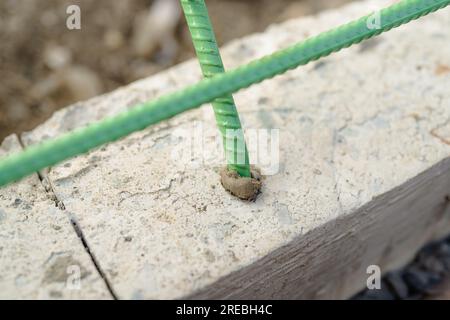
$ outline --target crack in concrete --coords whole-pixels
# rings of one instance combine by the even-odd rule
[[[122,204],[124,201],[132,198],[138,196],[147,195],[151,195],[156,194],[162,192],[169,192],[169,196],[170,194],[170,190],[172,187],[173,182],[177,180],[175,178],[171,178],[173,179],[170,179],[168,186],[166,186],[156,190],[148,192],[144,192],[130,193],[126,191],[121,191],[121,193],[125,193],[125,192],[129,193],[129,195],[121,199],[117,205],[120,208]]]
[[[341,191],[339,185],[339,176],[337,168],[336,170],[335,155],[336,151],[337,139],[338,132],[335,128],[335,130],[333,130],[332,145],[331,156],[330,162],[332,169],[334,184],[334,190],[336,195],[336,199],[338,203],[338,208],[340,213],[343,213],[343,207],[341,201]]]
[[[111,296],[114,300],[118,300],[118,297],[96,258],[89,246],[83,232],[76,219],[73,215],[68,215],[69,220],[72,226],[74,231],[81,242],[85,251],[89,256],[96,270],[100,276],[104,283],[107,289]],[[62,200],[59,199],[56,193],[52,183],[48,175],[43,171],[36,173],[42,185],[52,201],[54,202],[56,207],[63,211],[67,210]],[[26,149],[25,145],[20,134],[18,134],[17,137],[20,145],[22,149]]]
[[[450,146],[450,140],[446,140],[448,139],[441,136],[437,133],[438,130],[448,125],[450,125],[450,119],[448,119],[448,120],[440,125],[439,125],[431,130],[430,129],[430,134],[434,137],[441,141],[443,143]]]
[[[55,182],[59,183],[63,183],[68,180],[72,180],[72,179],[81,177],[85,175],[92,170],[94,166],[90,164],[86,165],[88,166],[82,168],[75,172],[66,176],[64,176],[55,180]]]
[[[59,200],[54,189],[53,185],[48,178],[47,173],[43,170],[36,172],[36,173],[40,182],[47,194],[50,198],[51,201],[55,202],[55,206],[59,208],[61,210],[65,210],[65,208],[64,204],[60,201]],[[25,143],[24,143],[20,134],[17,134],[18,141],[22,149],[25,150],[26,148]],[[47,169],[47,172],[49,172],[49,169]]]

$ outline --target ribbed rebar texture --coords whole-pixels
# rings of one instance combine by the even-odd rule
[[[375,28],[370,24],[372,14],[317,36],[228,72],[204,80],[183,90],[162,97],[156,100],[135,107],[128,111],[111,118],[106,119],[29,148],[22,152],[10,156],[0,161],[0,187],[37,171],[69,158],[86,152],[103,144],[114,141],[131,133],[145,128],[187,110],[192,109],[218,98],[237,91],[291,69],[330,54],[401,25],[444,7],[450,5],[450,0],[403,0],[379,12],[380,25]]]
[[[225,72],[223,64],[217,43],[204,0],[180,0],[187,22],[202,72],[205,78],[211,78],[214,76]],[[223,138],[223,146],[229,169],[237,172],[240,176],[251,177],[250,171],[249,158],[244,135],[238,113],[232,95],[227,95],[211,101],[214,111],[217,125]]]

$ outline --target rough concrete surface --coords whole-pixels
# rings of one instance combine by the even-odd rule
[[[211,108],[207,105],[52,168],[48,174],[57,196],[84,233],[86,242],[119,298],[130,299],[161,298],[347,298],[366,286],[366,267],[376,263],[384,273],[405,264],[423,244],[450,232],[450,211],[446,197],[450,192],[450,74],[444,66],[450,66],[450,10],[446,9],[381,36],[238,93],[235,97],[245,129],[279,129],[279,150],[278,173],[264,176],[262,191],[255,202],[240,201],[221,188],[219,172],[224,163],[202,160],[198,149],[186,157],[176,154],[188,141],[189,134],[202,127],[206,142],[215,141],[217,133]],[[57,113],[46,123],[22,137],[26,145],[51,137],[193,83],[201,78],[196,61],[190,61],[160,74],[140,81],[107,95],[71,106]],[[230,43],[223,51],[225,66],[231,68],[392,3],[378,0],[354,4],[316,16],[293,20],[269,28],[265,33],[253,35]]]
[[[1,190],[0,195],[0,299],[79,299],[98,298],[106,299],[111,297],[85,249],[75,233],[69,220],[49,197],[36,174],[26,179]],[[18,140],[14,135],[5,139],[0,148],[0,156],[22,149]],[[78,275],[81,280],[81,287],[77,279]]]

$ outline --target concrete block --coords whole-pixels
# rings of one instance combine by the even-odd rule
[[[119,298],[128,299],[169,298],[347,298],[366,286],[368,265],[377,265],[384,273],[404,265],[424,243],[449,233],[450,157],[450,74],[445,66],[450,66],[450,13],[447,9],[376,38],[238,93],[235,96],[245,129],[279,129],[278,157],[269,158],[274,166],[267,166],[268,157],[261,157],[258,166],[277,169],[264,177],[262,193],[255,202],[243,202],[228,194],[219,183],[220,157],[213,154],[217,133],[211,108],[207,105],[68,161],[51,169],[48,175],[57,196],[81,228],[93,253]],[[190,61],[159,74],[92,100],[75,104],[55,114],[49,121],[22,137],[27,146],[112,114],[200,80],[200,73],[196,61]],[[317,16],[292,20],[271,27],[265,32],[234,41],[223,49],[226,68],[236,66],[388,5],[392,0],[358,2]],[[192,136],[204,135],[205,151],[189,148]]]

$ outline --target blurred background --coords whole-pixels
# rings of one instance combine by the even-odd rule
[[[177,0],[0,0],[0,141],[9,134],[30,130],[47,119],[56,110],[78,101],[87,99],[155,73],[194,56],[190,36]],[[224,44],[233,39],[264,30],[270,24],[301,16],[313,14],[325,9],[336,7],[352,0],[206,0],[219,44]],[[66,10],[69,5],[78,5],[81,10],[81,30],[67,30],[66,23],[68,16]]]

